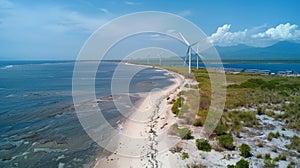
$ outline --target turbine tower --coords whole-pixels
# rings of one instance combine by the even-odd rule
[[[202,59],[202,57],[199,53],[199,45],[197,45],[197,49],[196,53],[197,59],[197,69],[199,69],[199,58]]]
[[[161,57],[161,53],[158,53],[159,59],[159,65],[163,64],[162,63]]]
[[[192,47],[198,43],[200,41],[198,41],[194,43],[190,44],[183,35],[179,32],[179,34],[184,41],[185,43],[188,47],[186,54],[186,56],[185,61],[188,56],[189,61],[188,70],[189,75],[191,72],[191,66],[192,52]]]

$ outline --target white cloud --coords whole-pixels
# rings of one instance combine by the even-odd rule
[[[129,1],[125,1],[125,4],[130,5],[139,5],[143,3],[140,2],[135,2]]]
[[[231,25],[229,24],[222,25],[224,26],[218,28],[216,32],[211,35],[208,39],[210,42],[216,45],[223,46],[229,46],[236,45],[245,41],[247,33],[248,30],[246,29],[242,31],[234,32],[230,32]]]
[[[193,13],[189,10],[185,10],[180,12],[177,14],[183,17],[186,17],[192,14]]]
[[[54,32],[67,32],[67,31],[71,32],[73,31],[85,33],[88,32],[90,33],[94,31],[100,26],[106,22],[105,18],[98,16],[90,16],[74,11],[59,7],[51,6],[53,7],[44,8],[40,7],[39,9],[35,10],[31,10],[27,8],[23,7],[19,5],[15,9],[7,11],[5,17],[1,18],[1,28],[7,30],[9,33],[10,29],[17,30],[17,32],[24,32],[24,30],[41,31],[46,31],[47,33]]]
[[[292,25],[289,23],[285,23],[287,24],[280,24],[274,28],[270,28],[264,32],[252,35],[253,38],[268,38],[276,40],[292,40],[299,39],[300,35],[300,31],[296,29],[298,28],[298,26],[294,24]]]
[[[109,13],[108,9],[103,8],[99,8],[101,9],[99,10],[107,14],[108,13]]]
[[[300,40],[300,30],[297,30],[298,26],[294,24],[287,23],[285,24],[280,24],[275,27],[271,28],[267,28],[269,29],[263,31],[262,29],[266,27],[265,25],[263,26],[256,27],[235,32],[231,32],[230,30],[231,26],[230,24],[226,24],[218,28],[217,31],[210,36],[208,38],[209,41],[215,45],[220,46],[231,46],[241,44],[249,45],[250,46],[263,47],[274,44],[275,43],[279,41],[292,41],[299,42]]]

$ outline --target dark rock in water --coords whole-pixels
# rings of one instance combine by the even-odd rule
[[[30,134],[22,135],[18,135],[14,138],[11,139],[14,141],[24,140],[28,141],[35,142],[43,138],[41,136],[39,133],[32,133]]]
[[[66,137],[62,135],[57,135],[59,136],[47,137],[45,138],[40,140],[39,142],[42,144],[45,144],[49,142],[54,142],[55,140],[56,144],[67,144],[67,139]]]
[[[12,159],[12,157],[8,156],[4,156],[2,159],[2,161],[8,161]]]
[[[0,145],[0,150],[10,150],[16,147],[16,145],[12,144],[2,144],[4,145]]]
[[[155,82],[142,82],[137,85],[141,86],[151,86],[155,85]]]

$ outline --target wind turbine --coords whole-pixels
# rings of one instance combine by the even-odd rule
[[[147,64],[149,64],[149,53],[147,56]]]
[[[199,45],[197,45],[197,49],[196,53],[197,57],[197,69],[199,69],[199,58],[203,58],[202,57],[199,53]]]
[[[159,59],[159,65],[163,64],[162,63],[161,57],[161,53],[158,53]]]
[[[179,32],[179,34],[184,41],[185,43],[188,47],[186,54],[185,62],[186,60],[187,56],[189,60],[188,71],[189,75],[191,72],[191,61],[192,57],[191,59],[192,55],[192,47],[198,43],[200,41],[198,41],[194,43],[190,44],[183,35]]]

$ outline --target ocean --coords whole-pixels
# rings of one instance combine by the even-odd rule
[[[99,157],[103,152],[102,148],[97,145],[85,132],[77,118],[72,99],[72,77],[74,65],[74,61],[1,61],[0,64],[0,161],[0,167],[90,167],[94,162],[96,157]],[[165,72],[150,67],[142,70],[136,74],[131,80],[129,91],[132,93],[139,93],[148,92],[155,88],[163,88],[173,83],[169,79],[173,77],[165,74]],[[95,90],[97,99],[103,99],[111,96],[111,80],[115,69],[118,65],[118,62],[102,62],[98,68],[95,84]],[[106,101],[101,103],[101,109],[106,119],[112,126],[116,127],[122,116],[111,101]],[[137,67],[133,65],[123,65],[129,70]],[[130,100],[135,102],[143,97],[135,97]],[[103,132],[103,136],[109,136],[107,132]],[[96,62],[90,62],[92,65]]]

